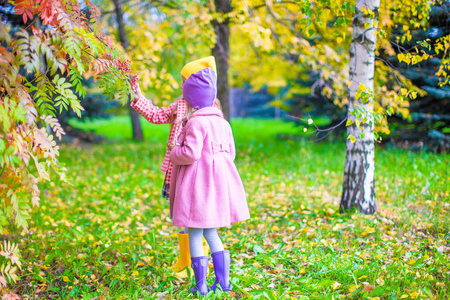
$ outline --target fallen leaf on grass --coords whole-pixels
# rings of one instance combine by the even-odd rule
[[[437,251],[442,254],[447,252],[450,251],[450,247],[442,246],[441,246],[437,248]]]
[[[383,286],[385,283],[382,277],[378,278],[377,277],[376,282],[381,286]]]
[[[335,290],[339,288],[340,286],[341,288],[341,284],[339,282],[335,281],[331,287],[334,289],[332,290]]]
[[[358,289],[360,286],[361,285],[355,285],[349,288],[349,293],[351,293]]]
[[[361,292],[367,292],[365,291],[369,292],[373,291],[375,288],[375,286],[369,285],[365,285]]]

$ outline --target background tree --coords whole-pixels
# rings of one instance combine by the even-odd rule
[[[450,139],[448,135],[450,126],[450,117],[449,86],[443,85],[445,78],[439,72],[445,58],[446,52],[439,46],[440,42],[450,34],[448,24],[449,10],[449,1],[440,2],[434,2],[430,9],[430,15],[427,21],[426,27],[418,27],[412,26],[411,33],[411,39],[401,41],[405,32],[402,25],[393,29],[391,40],[393,45],[393,54],[380,53],[380,56],[391,64],[413,83],[425,92],[403,109],[410,111],[410,117],[404,118],[402,114],[394,114],[388,117],[390,132],[388,139],[397,145],[411,149],[423,149],[436,152],[447,152],[450,147]],[[422,50],[431,57],[412,65],[412,61]]]
[[[348,135],[346,151],[346,160],[344,172],[343,192],[340,207],[345,210],[355,207],[360,211],[367,214],[373,214],[377,208],[376,204],[374,180],[375,158],[373,102],[373,92],[375,65],[375,51],[377,32],[377,26],[380,1],[376,0],[369,1],[365,0],[357,0],[355,15],[353,19],[353,26],[352,42],[350,46],[350,77],[347,131]],[[355,116],[355,108],[361,109],[361,115]],[[360,125],[360,118],[364,119]]]
[[[229,120],[230,116],[229,86],[228,81],[229,58],[230,54],[229,37],[230,34],[229,25],[230,20],[227,14],[232,11],[231,0],[215,0],[215,12],[217,13],[216,17],[212,21],[216,36],[216,41],[212,53],[216,60],[218,77],[218,97],[221,101],[222,109],[225,119]]]
[[[129,46],[129,42],[125,28],[124,17],[123,6],[122,1],[118,0],[113,0],[117,22],[118,34],[120,42],[125,52]],[[143,140],[143,134],[140,122],[139,113],[135,109],[131,108],[130,103],[128,103],[128,106],[132,123],[133,135],[132,135],[134,140]]]

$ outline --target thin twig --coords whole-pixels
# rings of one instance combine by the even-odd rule
[[[320,129],[317,125],[313,123],[316,129],[313,131],[316,132],[316,136],[317,136],[322,132],[327,132],[327,134],[326,135],[314,140],[314,142],[317,141],[319,141],[325,138],[331,134],[336,128],[340,126],[345,122],[347,121],[348,117],[346,117],[340,122],[336,125],[329,128],[324,129]],[[301,118],[290,115],[287,115],[288,119],[289,118],[300,120],[305,122],[305,120]],[[309,116],[311,120],[311,116],[309,114]]]

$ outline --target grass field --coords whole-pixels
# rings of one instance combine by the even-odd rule
[[[379,208],[375,215],[367,216],[355,213],[343,215],[338,212],[345,156],[345,144],[340,141],[312,143],[305,139],[294,141],[277,139],[277,133],[297,134],[303,130],[283,121],[271,120],[235,119],[232,123],[238,153],[236,163],[245,185],[252,219],[220,230],[223,241],[232,254],[232,282],[235,290],[230,294],[208,294],[206,299],[450,299],[450,215],[449,156],[387,148],[376,150],[376,192]],[[15,291],[26,299],[195,299],[188,291],[193,281],[176,278],[167,268],[176,260],[176,228],[171,225],[168,202],[160,197],[163,175],[159,170],[169,129],[167,125],[150,125],[143,120],[145,143],[130,142],[130,121],[126,116],[109,119],[86,123],[73,122],[73,126],[96,131],[112,140],[103,144],[78,147],[62,144],[60,161],[66,165],[70,184],[56,182],[43,185],[41,207],[33,211],[33,219],[28,232],[10,232],[11,238],[20,243],[24,266]],[[212,270],[209,277],[211,284],[214,279]]]

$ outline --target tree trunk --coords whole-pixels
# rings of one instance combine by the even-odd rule
[[[213,20],[212,24],[214,27],[216,35],[216,43],[212,51],[212,53],[215,58],[217,66],[218,84],[218,94],[217,96],[221,102],[223,113],[226,120],[229,120],[230,116],[229,86],[228,83],[228,70],[229,66],[228,62],[230,49],[229,48],[229,18],[225,18],[223,22],[220,24],[217,20]],[[232,11],[231,0],[215,0],[216,12],[224,13],[228,13]]]
[[[353,125],[349,126],[347,130],[348,135],[352,135],[357,139],[354,143],[349,139],[347,139],[346,150],[346,159],[343,186],[343,190],[340,207],[344,211],[354,207],[361,212],[367,214],[373,214],[377,209],[374,184],[374,157],[373,110],[373,102],[363,103],[362,99],[356,99],[355,94],[362,83],[371,91],[373,91],[374,65],[375,56],[376,34],[377,28],[373,26],[373,21],[377,22],[380,0],[357,0],[355,15],[353,22],[353,29],[352,42],[350,48],[350,79],[352,83],[350,86],[350,93],[348,109],[348,119],[353,121]],[[366,116],[368,120],[362,126],[362,132],[365,137],[360,137],[361,129],[355,126],[355,118],[351,113],[357,106],[365,108],[371,112],[369,116]],[[366,14],[360,10],[364,6],[368,9],[372,9],[375,14],[373,19],[370,18],[370,14]],[[367,30],[364,25],[366,23],[372,24]]]
[[[121,44],[125,51],[129,46],[129,42],[125,31],[125,27],[123,19],[123,15],[122,4],[121,0],[113,0],[115,6],[115,10],[117,18],[119,37]],[[130,102],[129,100],[128,104],[132,125],[133,139],[141,141],[143,140],[143,134],[141,126],[139,117],[139,113],[130,106]]]

